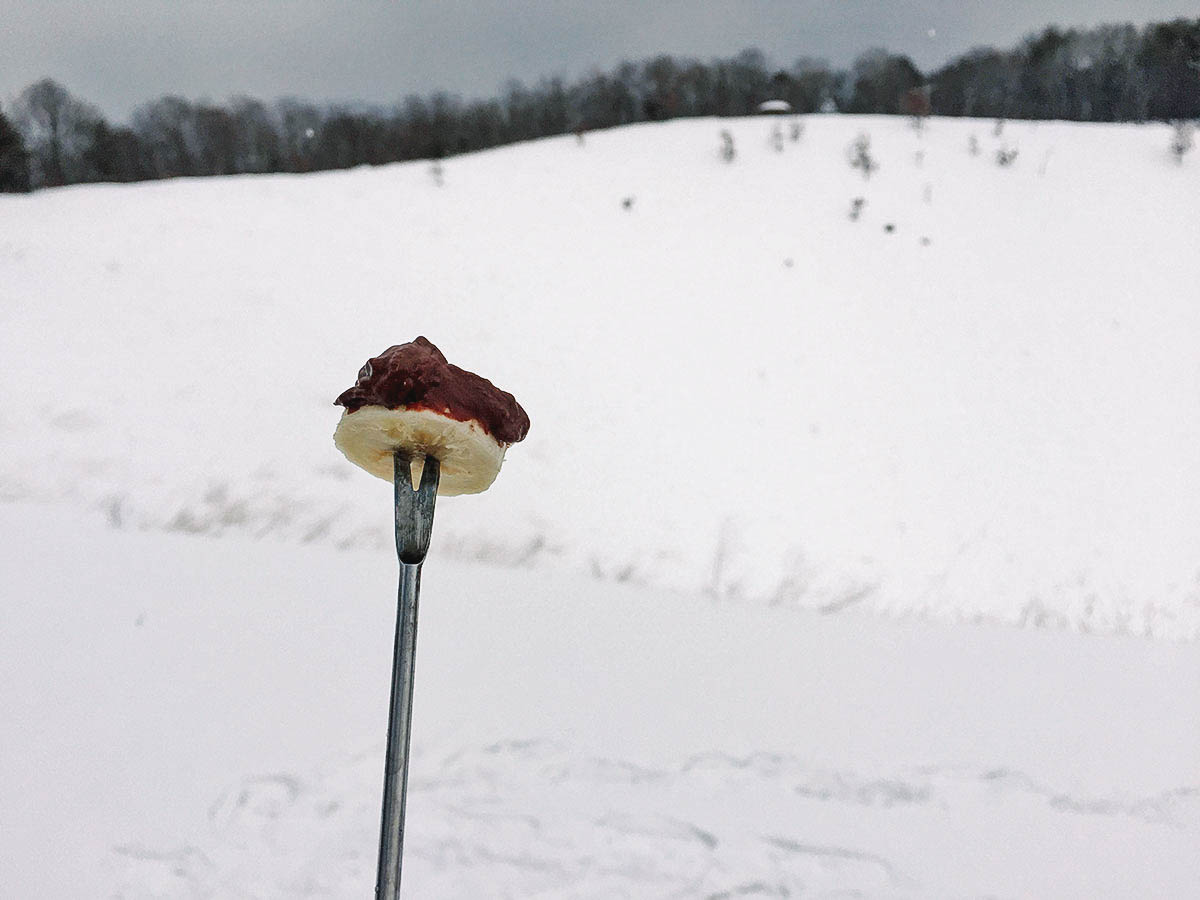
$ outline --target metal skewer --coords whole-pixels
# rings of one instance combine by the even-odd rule
[[[441,465],[435,458],[425,457],[418,487],[412,481],[410,456],[398,450],[394,455],[394,488],[396,545],[400,568],[398,607],[390,701],[380,843],[375,900],[397,900],[400,888],[411,724],[417,619],[421,566],[428,550]]]

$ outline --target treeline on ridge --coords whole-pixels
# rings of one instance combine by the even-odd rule
[[[594,73],[569,84],[555,77],[530,88],[512,80],[495,99],[467,101],[446,93],[409,97],[390,108],[336,105],[324,107],[292,98],[269,104],[243,96],[222,104],[167,96],[140,106],[127,126],[109,123],[98,109],[47,78],[24,89],[10,110],[0,110],[0,192],[87,182],[125,182],[174,177],[275,172],[303,172],[442,157],[539,137],[677,117],[746,115],[770,98],[788,101],[797,113],[824,111],[896,114],[914,89],[922,89],[935,115],[1092,121],[1186,120],[1200,117],[1200,17],[1146,25],[1109,25],[1079,30],[1049,27],[1007,50],[976,48],[931,73],[922,73],[908,57],[877,49],[862,54],[848,70],[835,69],[818,60],[800,59],[787,69],[773,69],[758,49],[710,62],[663,55],[641,63],[623,63],[607,73]]]

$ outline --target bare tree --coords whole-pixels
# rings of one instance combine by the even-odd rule
[[[86,176],[83,153],[90,141],[92,129],[103,118],[94,107],[77,99],[65,87],[48,77],[31,85],[20,94],[16,103],[16,119],[30,154],[31,178],[35,186],[56,186],[83,180]]]
[[[237,172],[274,172],[280,169],[282,154],[280,136],[273,117],[264,104],[254,98],[238,97],[232,100],[230,112],[235,132],[235,164]]]
[[[155,177],[145,146],[133,130],[123,127],[113,127],[101,119],[92,124],[89,140],[81,155],[84,170],[79,180],[97,182],[131,182]]]
[[[0,110],[0,192],[26,192],[31,190],[28,156],[21,135]]]
[[[849,104],[849,111],[861,113],[900,113],[903,99],[909,90],[920,87],[923,82],[922,76],[908,57],[892,55],[882,48],[875,48],[860,55],[855,61],[853,67],[853,91]]]
[[[198,174],[197,163],[197,143],[195,123],[196,116],[194,107],[188,100],[175,96],[166,96],[136,109],[133,118],[133,127],[145,146],[154,177],[165,178]]]
[[[203,103],[196,108],[194,123],[196,142],[198,174],[209,175],[224,175],[237,173],[238,134],[233,116],[224,107]]]
[[[278,121],[281,159],[281,166],[285,171],[296,172],[310,171],[316,166],[317,150],[317,139],[322,127],[323,115],[315,105],[292,98],[279,100],[276,106],[276,117]]]

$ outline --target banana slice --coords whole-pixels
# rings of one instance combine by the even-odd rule
[[[418,460],[428,455],[436,458],[441,466],[438,494],[448,496],[483,492],[491,485],[500,471],[507,445],[498,442],[474,421],[458,421],[426,409],[390,409],[380,406],[363,406],[353,413],[344,411],[334,434],[334,443],[348,459],[371,474],[391,482],[394,476],[393,459],[395,451],[404,450]],[[419,483],[419,470],[414,473],[414,484]]]

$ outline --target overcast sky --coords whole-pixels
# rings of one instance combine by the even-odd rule
[[[31,81],[50,75],[118,120],[124,120],[138,103],[169,93],[220,100],[239,92],[270,100],[287,94],[322,101],[390,102],[407,94],[444,89],[470,97],[489,97],[510,76],[533,82],[546,74],[574,78],[593,68],[607,69],[623,59],[640,59],[662,52],[711,58],[756,45],[781,67],[806,54],[844,65],[865,47],[880,46],[910,55],[922,68],[931,68],[976,44],[1008,45],[1045,24],[1080,25],[1128,21],[1137,23],[1197,14],[1196,0],[905,0],[716,0],[641,2],[629,0],[0,0],[0,101],[8,101]]]

